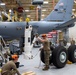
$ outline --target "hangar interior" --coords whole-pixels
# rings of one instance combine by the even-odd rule
[[[30,21],[38,21],[42,20],[49,15],[49,14],[54,8],[54,7],[59,0],[41,0],[44,1],[42,5],[38,5],[34,4],[33,3],[34,0],[0,0],[0,22],[25,22],[27,17],[28,18],[29,18]],[[61,69],[56,68],[54,65],[50,64],[50,69],[47,71],[42,71],[42,69],[44,66],[45,65],[44,62],[41,61],[40,56],[41,58],[40,52],[39,50],[40,46],[37,48],[32,48],[32,53],[33,57],[32,58],[34,59],[27,60],[29,59],[25,59],[24,54],[20,53],[19,55],[19,59],[18,61],[20,62],[19,69],[18,67],[19,72],[23,75],[48,75],[46,74],[51,75],[51,74],[54,75],[76,75],[76,70],[75,72],[76,66],[75,68],[76,63],[72,64],[71,63],[69,64],[65,64],[67,65],[63,68],[59,68]],[[70,36],[69,38],[69,29],[66,30],[56,30],[58,31],[53,30],[52,32],[47,33],[47,34],[49,41],[51,40],[54,45],[58,40],[63,40],[65,37],[66,39],[69,43],[71,39],[72,41],[74,37],[72,37]],[[74,0],[74,6],[73,4],[72,14],[74,14],[70,17],[75,18],[76,16],[76,0]],[[60,54],[61,57],[59,58],[62,62],[66,60],[68,58],[64,58],[68,55],[65,54],[67,54],[65,51]],[[15,50],[19,49],[19,43],[17,46],[13,48],[13,45],[10,45],[10,47],[12,51]],[[74,52],[74,56],[76,61],[76,49],[74,49],[75,51],[70,52],[70,53]],[[30,74],[23,74],[21,73],[29,72],[32,71]],[[12,44],[17,44],[16,41],[14,41],[15,43],[12,42]],[[0,65],[5,64],[2,60],[2,63]],[[72,48],[76,48],[76,47],[72,47]],[[76,40],[75,38],[74,40]],[[73,62],[75,62],[74,60]]]
[[[29,20],[35,21],[36,20],[37,22],[38,18],[38,8],[40,8],[38,5],[33,5],[32,2],[34,0],[0,0],[0,3],[3,3],[5,4],[3,5],[0,4],[0,12],[2,17],[3,17],[2,13],[4,13],[4,12],[8,14],[6,15],[10,15],[10,14],[9,14],[11,10],[11,15],[13,17],[15,15],[18,17],[22,17],[24,22],[25,20],[25,18],[28,17],[31,19]],[[44,2],[41,6],[41,21],[42,20],[48,15],[50,15],[48,14],[52,11],[50,10],[53,10],[54,7],[58,1],[59,0],[44,0]],[[74,5],[72,10],[73,10],[74,17],[75,15],[76,9],[75,11],[76,3],[75,5],[76,1],[74,1]],[[21,9],[22,9],[22,11],[20,10],[19,12],[19,7],[22,7]],[[14,15],[14,11],[16,11],[16,15],[15,13]],[[47,13],[47,11],[48,11],[48,12]],[[3,20],[2,19],[2,21],[3,21]]]
[[[46,17],[48,16],[46,15],[50,15],[49,14],[54,8],[54,7],[58,1],[59,0],[44,0],[43,4],[41,5],[39,5],[33,4],[33,0],[0,0],[0,3],[4,3],[2,4],[0,4],[0,13],[1,17],[0,15],[0,21],[2,21],[3,22],[12,20],[12,22],[16,21],[19,22],[17,21],[22,22],[26,20],[26,18],[29,18],[31,22],[32,21],[37,21],[42,20]],[[73,19],[76,15],[75,12],[76,14],[76,8],[75,10],[76,5],[76,1],[74,0],[74,5],[72,11],[73,11],[72,14],[73,14],[72,17]],[[63,34],[66,32],[63,30],[64,33],[62,33],[59,31],[60,34],[59,36],[60,40],[62,38],[63,40],[62,36],[60,36],[61,35],[63,35],[63,38],[66,34]],[[68,37],[69,35],[68,36],[69,32],[68,29],[67,32],[68,33],[67,36],[68,34],[67,38],[70,38]],[[72,38],[74,37],[69,37],[71,38]]]

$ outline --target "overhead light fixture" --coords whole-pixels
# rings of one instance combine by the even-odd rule
[[[0,5],[5,5],[5,3],[0,3]]]
[[[48,1],[44,1],[43,4],[48,4]]]
[[[10,8],[9,12],[11,13],[12,11]]]
[[[46,11],[46,9],[41,10],[44,11]]]
[[[25,12],[29,12],[29,10],[25,10]]]

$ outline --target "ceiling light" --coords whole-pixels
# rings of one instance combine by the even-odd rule
[[[5,5],[5,3],[0,3],[0,5]]]
[[[10,8],[9,12],[11,13],[12,11]]]
[[[29,10],[25,10],[25,12],[29,12]]]
[[[46,9],[41,10],[44,11],[46,11]]]
[[[44,1],[43,4],[48,4],[48,1]]]

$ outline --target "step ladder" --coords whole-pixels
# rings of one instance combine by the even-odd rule
[[[8,60],[4,57],[4,53],[9,52],[11,52],[9,50],[9,46],[8,48],[2,36],[0,36],[0,66],[2,66],[4,62],[5,64],[7,61]],[[3,44],[1,43],[2,41],[3,43]],[[4,44],[4,46],[2,45]]]

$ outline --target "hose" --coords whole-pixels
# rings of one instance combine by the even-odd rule
[[[38,55],[39,51],[32,57],[32,59],[36,57]]]

